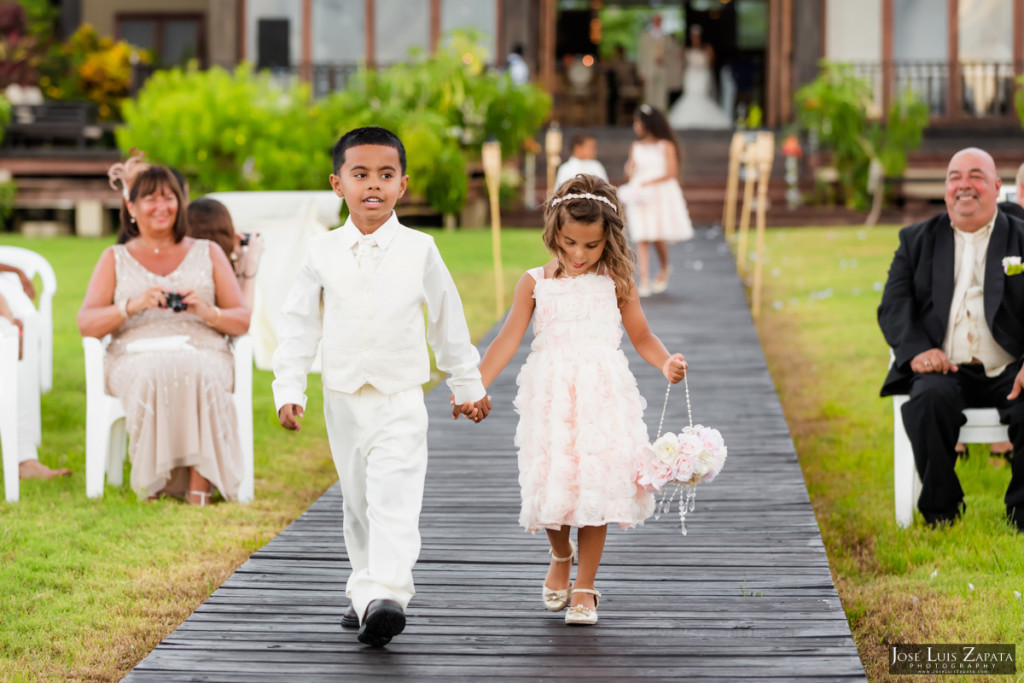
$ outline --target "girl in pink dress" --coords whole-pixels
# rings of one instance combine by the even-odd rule
[[[686,375],[686,364],[682,354],[670,354],[648,326],[633,281],[633,256],[624,237],[622,209],[613,186],[595,176],[578,175],[560,186],[546,207],[543,238],[554,259],[528,272],[519,280],[508,319],[482,359],[480,369],[485,386],[490,384],[515,355],[532,317],[535,336],[532,350],[518,377],[519,391],[514,404],[520,418],[516,436],[522,495],[521,523],[528,531],[546,530],[552,559],[543,586],[543,601],[548,610],[560,611],[570,605],[566,624],[596,624],[598,596],[594,585],[609,522],[627,528],[641,523],[653,513],[654,499],[638,485],[632,458],[636,446],[648,440],[642,413],[645,405],[620,344],[623,327],[640,356],[676,384]],[[574,584],[570,583],[571,563],[577,556],[577,547],[570,539],[570,528],[578,526],[578,568]],[[460,411],[477,420],[472,404],[465,404]]]

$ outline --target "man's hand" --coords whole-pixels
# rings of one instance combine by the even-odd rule
[[[298,431],[302,428],[298,420],[304,416],[304,409],[299,404],[290,404],[283,405],[278,413],[279,422],[283,428],[294,431]]]
[[[945,374],[958,371],[958,366],[951,363],[949,359],[941,349],[934,348],[927,351],[920,353],[911,360],[910,366],[913,371],[920,374],[931,373],[940,373]]]
[[[1011,391],[1007,398],[1009,400],[1013,400],[1019,397],[1024,389],[1024,367],[1022,367],[1021,371],[1017,374]]]

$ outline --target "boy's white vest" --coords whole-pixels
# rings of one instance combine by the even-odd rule
[[[312,263],[323,278],[322,382],[325,388],[352,394],[367,382],[386,395],[421,385],[430,379],[430,363],[424,329],[424,304],[423,277],[433,238],[400,225],[398,230],[375,271],[370,273],[361,271],[351,250],[330,242],[341,236],[339,231],[334,231],[317,239],[311,246]]]

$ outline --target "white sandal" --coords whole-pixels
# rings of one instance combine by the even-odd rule
[[[199,496],[199,501],[195,503],[188,503],[196,506],[203,507],[207,506],[207,504],[211,496],[211,492],[209,491],[206,492],[193,490],[189,490],[187,493],[187,496]]]
[[[598,619],[597,608],[601,594],[596,589],[590,589],[581,588],[575,589],[571,592],[591,594],[595,596],[595,603],[594,608],[581,605],[570,606],[565,617],[565,623],[572,625],[592,625],[597,623]]]
[[[547,587],[545,582],[542,590],[542,594],[544,605],[549,611],[558,612],[565,608],[569,603],[571,599],[572,590],[571,586],[563,590],[554,590]],[[549,550],[549,554],[554,562],[558,563],[573,562],[577,556],[577,548],[574,542],[570,539],[571,554],[567,557],[558,557],[554,555],[553,550]]]

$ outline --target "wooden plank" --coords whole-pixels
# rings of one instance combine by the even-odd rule
[[[669,293],[645,300],[644,308],[653,328],[671,350],[683,350],[691,366],[690,389],[695,419],[720,429],[730,450],[727,465],[719,479],[698,491],[696,510],[687,516],[688,535],[682,536],[675,511],[628,531],[611,528],[597,583],[603,595],[599,625],[578,630],[565,626],[562,614],[546,613],[538,598],[548,560],[546,536],[526,534],[516,525],[520,507],[513,404],[516,375],[529,350],[529,335],[503,376],[490,387],[496,410],[480,425],[451,420],[445,389],[428,394],[430,458],[421,524],[422,550],[415,572],[418,592],[408,610],[408,628],[384,650],[367,649],[339,625],[349,567],[342,537],[342,504],[339,486],[333,486],[294,523],[257,552],[127,677],[128,681],[385,679],[390,680],[479,680],[483,678],[581,680],[665,679],[710,680],[866,680],[832,577],[793,446],[729,252],[718,232],[701,230],[693,241],[672,247],[675,269]],[[627,343],[625,350],[647,404],[648,429],[654,436],[666,384],[658,371],[643,364]],[[687,418],[683,390],[672,391],[666,424],[678,430]]]

